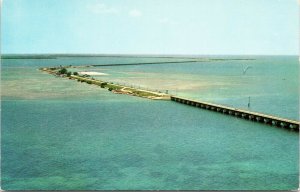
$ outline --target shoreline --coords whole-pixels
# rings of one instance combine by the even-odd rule
[[[170,100],[171,96],[168,94],[156,92],[140,89],[128,87],[121,85],[100,80],[96,80],[96,79],[90,77],[89,74],[80,75],[80,73],[85,73],[85,72],[73,72],[73,75],[71,72],[67,72],[66,68],[60,68],[62,67],[57,68],[53,67],[54,68],[40,68],[40,70],[59,77],[68,78],[73,80],[77,80],[79,82],[84,82],[88,84],[93,84],[101,87],[102,88],[107,88],[109,92],[110,91],[115,94],[123,94],[145,98],[155,100]],[[86,73],[90,73],[94,74],[99,72],[87,72]],[[60,73],[62,69],[65,69],[64,73]],[[102,73],[100,74],[104,74],[106,73]]]

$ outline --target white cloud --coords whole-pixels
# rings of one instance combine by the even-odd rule
[[[134,9],[130,11],[129,14],[131,17],[141,17],[142,16],[142,12],[136,9]]]
[[[107,5],[100,3],[96,3],[98,4],[92,4],[94,5],[91,4],[87,5],[87,9],[93,13],[96,14],[113,14],[118,13],[118,10],[117,9],[112,7],[108,7]]]

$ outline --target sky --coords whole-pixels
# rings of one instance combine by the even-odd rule
[[[207,55],[299,55],[299,4],[297,0],[2,0],[1,13],[1,50],[2,54],[13,53],[77,53],[122,54],[176,54]]]

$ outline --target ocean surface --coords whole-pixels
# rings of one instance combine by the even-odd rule
[[[299,184],[299,135],[295,132],[251,122],[188,106],[169,101],[156,101],[125,95],[117,95],[97,86],[52,76],[37,69],[41,67],[73,65],[74,66],[151,62],[188,60],[192,58],[164,57],[134,57],[59,56],[52,58],[8,58],[1,61],[1,188],[5,190],[103,190],[107,189],[130,190],[284,190],[297,189]],[[170,94],[236,107],[295,120],[299,120],[299,75],[298,56],[213,56],[224,60],[206,60],[189,63],[175,63],[148,65],[105,66],[72,68],[73,71],[102,72],[106,76],[93,76],[95,78],[125,85],[164,92],[167,90]],[[251,67],[243,75],[243,71],[247,66]],[[247,107],[249,96],[251,105]]]

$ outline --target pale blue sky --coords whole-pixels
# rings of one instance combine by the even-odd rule
[[[92,53],[115,54],[195,54],[199,55],[212,54],[248,54],[275,55],[298,54],[299,34],[299,20],[297,0],[3,0],[1,14],[1,53]]]

